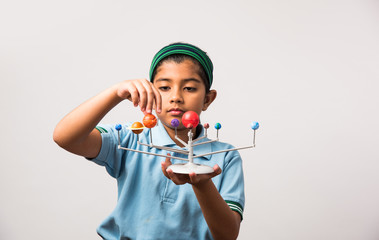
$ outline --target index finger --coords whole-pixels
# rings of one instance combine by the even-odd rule
[[[156,87],[155,87],[153,83],[151,83],[152,88],[155,96],[155,100],[156,104],[155,108],[156,108],[155,110],[159,113],[161,113],[162,105],[162,101],[160,93]]]

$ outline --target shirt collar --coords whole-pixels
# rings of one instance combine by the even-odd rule
[[[154,146],[155,145],[172,147],[179,148],[175,143],[170,137],[163,125],[159,120],[158,123],[155,127],[151,129],[152,133],[152,138]],[[211,143],[206,143],[208,144],[204,144],[193,147],[193,152],[195,156],[198,155],[208,153],[212,151]],[[204,142],[209,141],[211,140],[207,138],[206,138],[204,138],[200,140],[193,143],[196,144]],[[201,132],[198,137],[199,138],[204,136],[205,132],[205,131],[202,125],[201,128]],[[208,155],[201,158],[209,160],[211,157],[211,155]],[[196,163],[196,158],[195,161]]]

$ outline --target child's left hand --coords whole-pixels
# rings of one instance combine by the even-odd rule
[[[197,175],[196,173],[192,172],[188,174],[179,174],[175,173],[170,169],[166,169],[172,164],[170,158],[171,154],[167,154],[168,156],[165,161],[161,163],[162,169],[163,174],[168,178],[172,180],[175,184],[180,185],[187,183],[194,185],[197,185],[207,181],[208,180],[218,175],[222,172],[221,168],[216,164],[213,168],[215,172],[208,174],[201,174]]]

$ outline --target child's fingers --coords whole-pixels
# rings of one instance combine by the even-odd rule
[[[177,185],[182,185],[186,183],[187,183],[187,181],[181,178],[180,175],[174,173],[172,169],[168,169],[167,171],[168,175],[172,182],[173,182]]]
[[[157,112],[160,113],[162,108],[162,101],[161,96],[157,88],[151,83],[152,89],[154,93],[155,99],[155,107]]]
[[[161,166],[163,174],[168,178],[170,179],[170,178],[167,172],[167,168],[172,164],[170,160],[169,156],[171,156],[168,152],[167,156],[168,156],[165,160],[164,162],[161,162]]]
[[[135,81],[135,83],[134,83],[138,92],[138,96],[139,100],[138,103],[140,107],[141,111],[143,111],[144,112],[146,108],[147,96],[147,91],[144,85],[141,81],[142,80],[137,80],[139,81]]]
[[[151,113],[152,112],[155,99],[155,93],[153,89],[152,84],[145,79],[146,80],[142,81],[142,84],[145,90],[144,95],[146,99],[144,100],[145,108],[147,113]]]
[[[171,179],[175,184],[176,179],[175,181],[175,176],[172,170],[173,169],[167,169],[166,171],[169,179]]]
[[[209,174],[209,177],[212,178],[220,174],[221,174],[222,171],[220,167],[216,164],[215,166],[214,164],[213,170],[214,168],[214,172]]]
[[[214,171],[214,174],[213,172],[214,176],[216,176],[220,174],[221,174],[222,170],[217,164],[213,167]]]
[[[192,172],[190,173],[189,174],[190,183],[193,184],[197,183],[198,181],[196,173]]]
[[[167,170],[167,166],[166,166],[165,162],[161,162],[161,166],[163,174],[168,178],[170,178],[168,175],[167,171],[165,170]]]
[[[133,83],[132,83],[129,88],[128,90],[130,94],[130,99],[135,107],[138,106],[139,99],[139,95],[138,90],[135,84]]]
[[[128,80],[123,82],[118,85],[117,93],[119,97],[130,100],[135,107],[140,106],[142,112],[147,113],[151,113],[154,107],[159,114],[161,111],[161,97],[160,92],[156,89],[154,85],[146,79],[137,79],[133,80]]]
[[[188,181],[184,175],[179,174],[175,174],[172,169],[166,169],[172,164],[170,158],[171,155],[168,152],[167,156],[169,156],[164,160],[166,161],[161,163],[162,167],[162,172],[163,170],[164,175],[177,185],[181,185],[187,183]],[[184,180],[183,178],[184,176]]]
[[[168,156],[165,160],[165,163],[168,164],[167,167],[171,165],[172,164],[170,159],[172,158],[170,158],[171,154],[169,153],[167,153],[167,157]]]
[[[221,169],[217,164],[213,167],[214,171],[214,172],[209,174],[199,175],[193,172],[189,173],[189,177],[190,181],[191,184],[195,185],[201,182],[212,178],[218,175],[223,171]]]
[[[140,107],[142,112],[147,113],[151,113],[153,109],[155,104],[157,105],[157,111],[161,113],[161,97],[159,92],[154,86],[154,85],[147,80],[145,79],[140,79],[135,82],[135,85],[138,92],[139,104]]]

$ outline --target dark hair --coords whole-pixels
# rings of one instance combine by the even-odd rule
[[[210,86],[207,75],[204,69],[200,63],[194,58],[188,55],[180,54],[174,54],[166,57],[159,62],[155,68],[152,74],[152,82],[153,82],[158,68],[165,62],[172,61],[178,64],[182,63],[183,61],[188,60],[192,61],[196,66],[198,66],[199,71],[198,73],[202,80],[205,85],[206,92],[207,94],[210,90]]]

